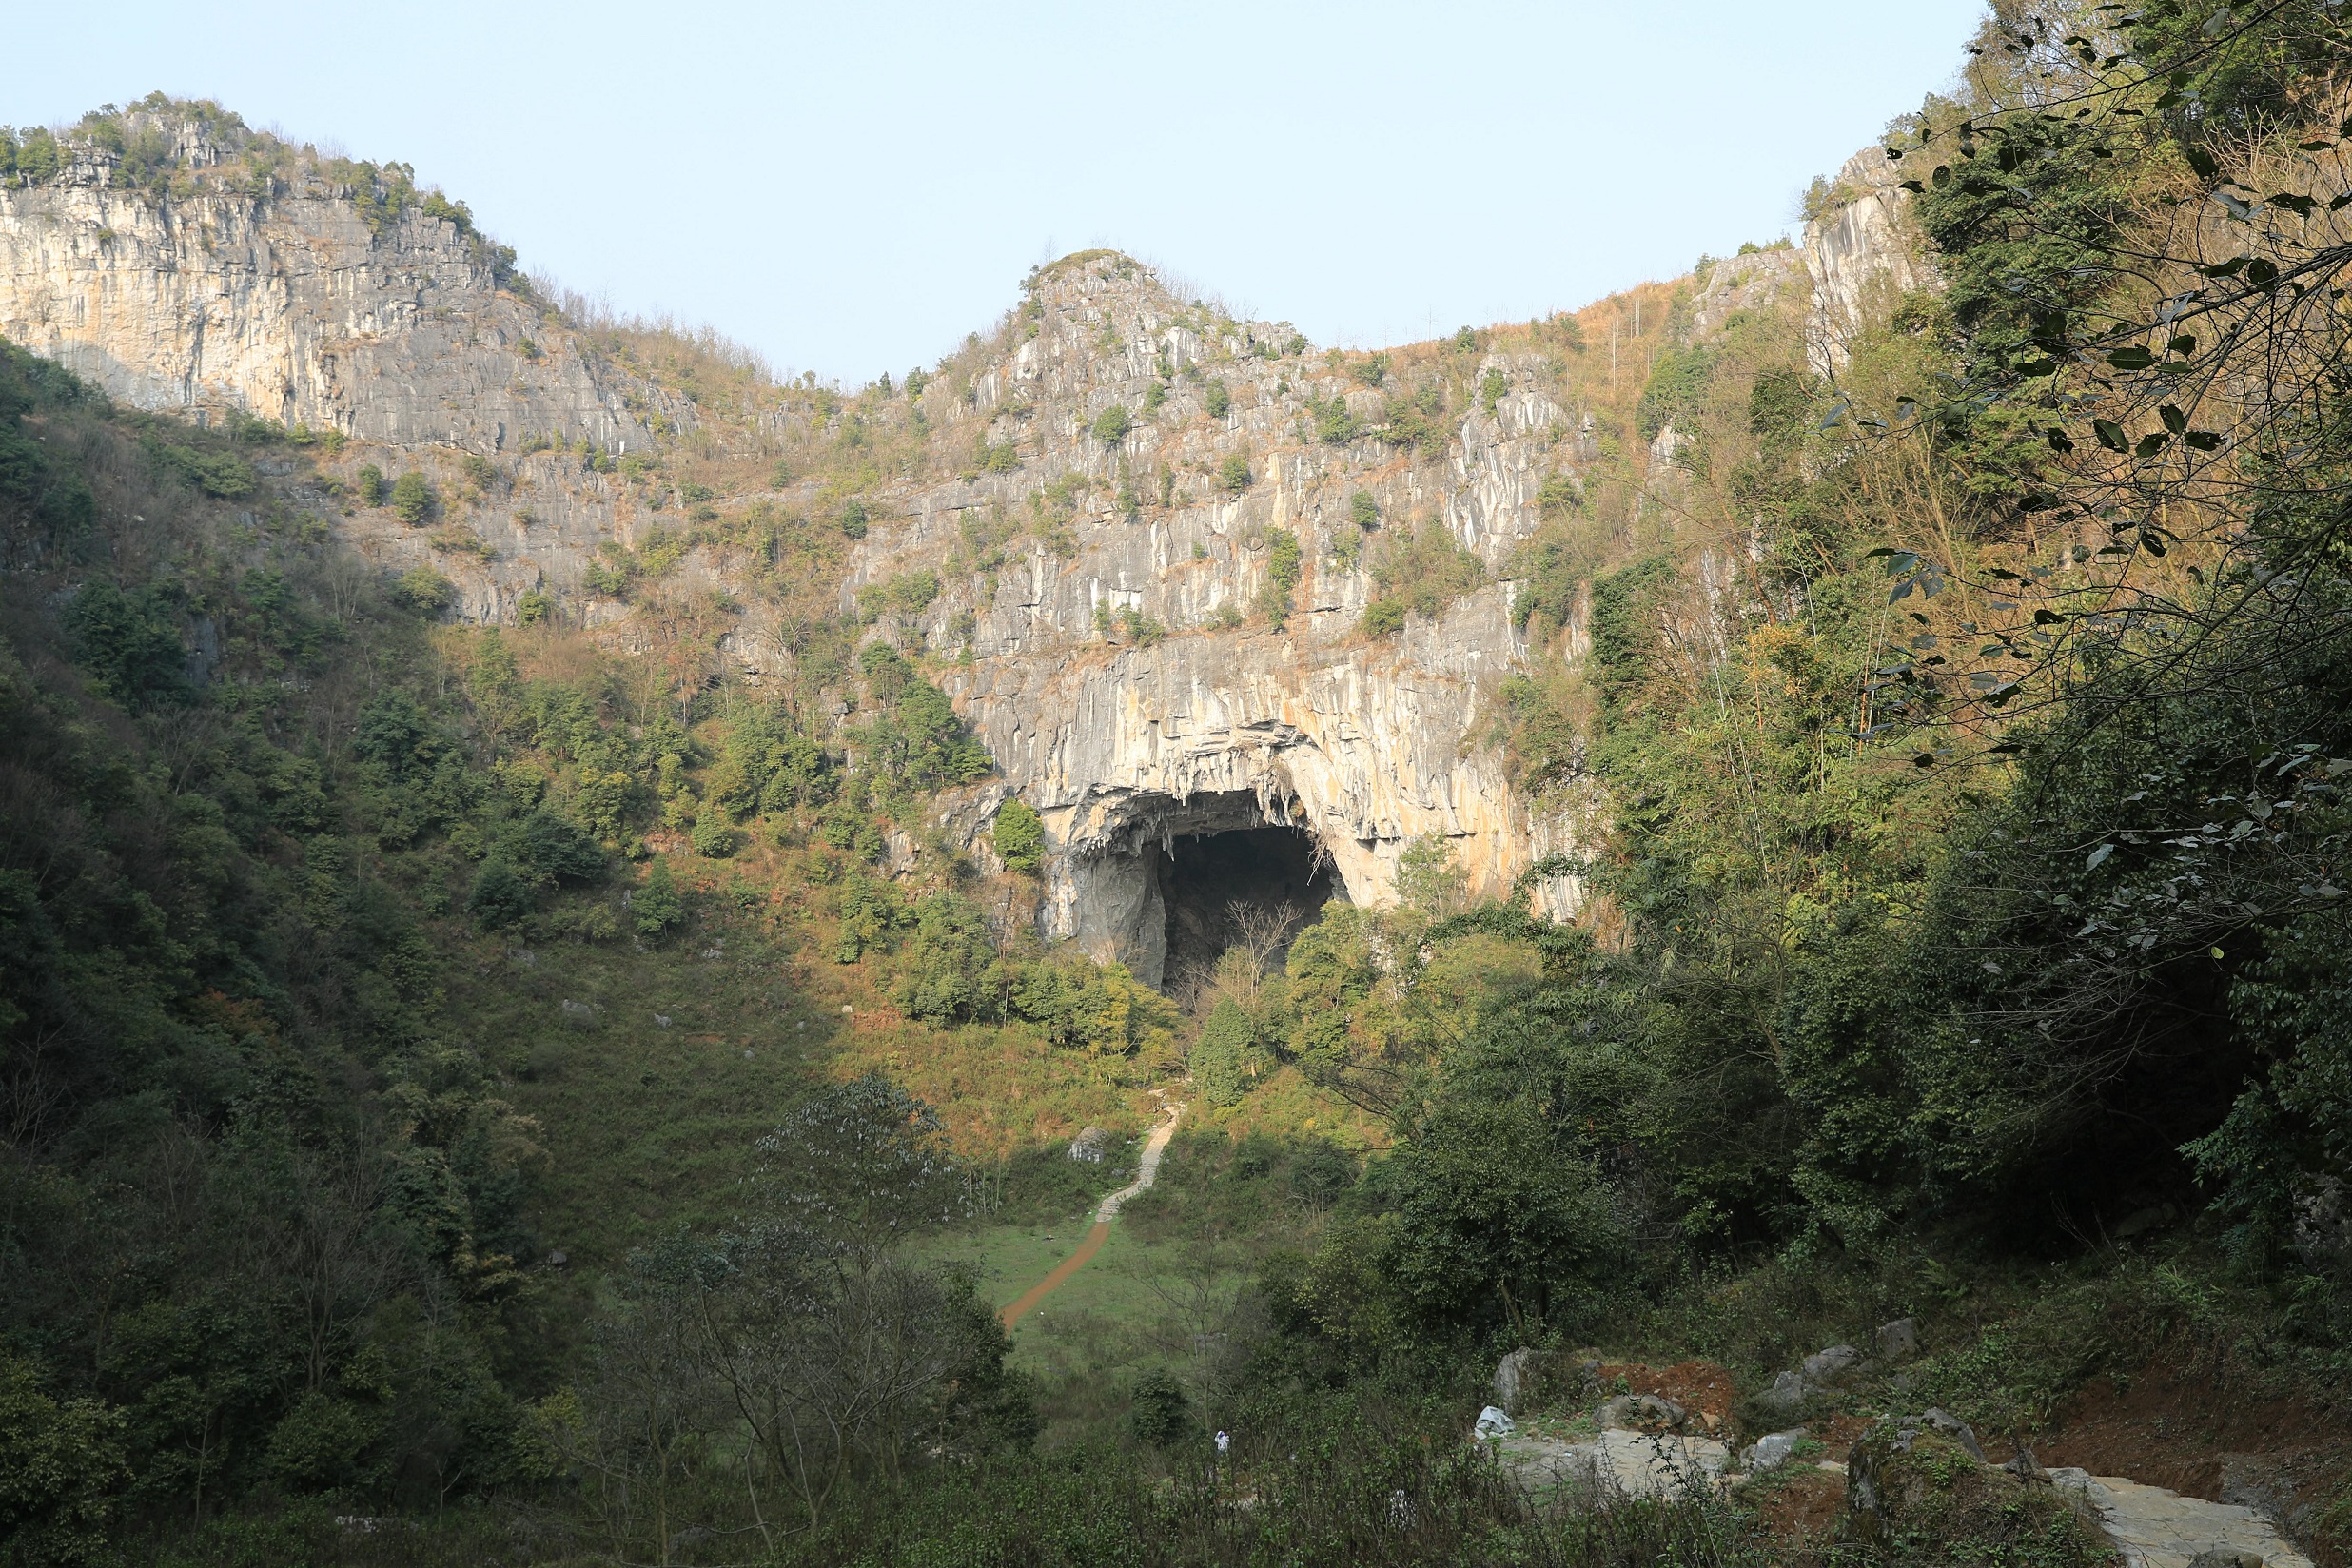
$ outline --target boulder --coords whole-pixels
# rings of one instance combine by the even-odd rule
[[[1501,1358],[1496,1372],[1493,1384],[1495,1402],[1508,1413],[1521,1412],[1535,1397],[1550,1367],[1552,1358],[1548,1353],[1522,1346]]]
[[[1806,1429],[1800,1427],[1767,1435],[1747,1448],[1741,1456],[1741,1468],[1753,1475],[1774,1469],[1793,1459],[1797,1444],[1809,1436]]]
[[[1792,1371],[1779,1373],[1771,1387],[1753,1395],[1749,1403],[1769,1421],[1788,1421],[1796,1420],[1803,1414],[1814,1392],[1798,1373]]]
[[[1626,1430],[1651,1432],[1681,1430],[1691,1418],[1688,1410],[1677,1401],[1660,1396],[1646,1394],[1624,1394],[1605,1401],[1597,1412],[1597,1423],[1602,1430]]]
[[[1859,1366],[1863,1360],[1861,1352],[1851,1344],[1836,1344],[1825,1348],[1806,1358],[1801,1364],[1801,1375],[1804,1382],[1826,1388],[1834,1386]]]
[[[1516,1430],[1516,1424],[1507,1413],[1490,1404],[1481,1410],[1475,1426],[1475,1435],[1480,1439],[1498,1439],[1509,1436]]]
[[[1915,1319],[1904,1317],[1879,1326],[1875,1335],[1876,1351],[1880,1360],[1891,1362],[1900,1362],[1915,1355],[1920,1347]]]
[[[1084,1128],[1072,1141],[1068,1150],[1069,1159],[1084,1163],[1102,1164],[1119,1142],[1116,1135],[1099,1127],[1090,1126]]]
[[[2110,1548],[2094,1511],[2080,1493],[1988,1464],[1967,1425],[1940,1410],[1926,1415],[1880,1421],[1855,1444],[1848,1460],[1847,1507],[1838,1528],[1842,1537],[1876,1554],[1926,1568],[1931,1565],[2029,1560],[2053,1568],[2086,1568],[2113,1561]]]

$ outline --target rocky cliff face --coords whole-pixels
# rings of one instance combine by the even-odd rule
[[[1500,393],[1460,414],[1442,450],[1416,459],[1374,439],[1326,441],[1313,421],[1338,402],[1364,421],[1382,418],[1388,396],[1284,349],[1293,335],[1280,323],[1220,323],[1174,298],[1127,257],[1106,255],[1062,263],[1031,284],[1032,335],[970,378],[968,400],[944,385],[926,393],[923,410],[951,446],[981,440],[1020,445],[1022,471],[884,487],[880,521],[860,546],[845,591],[939,562],[967,525],[1024,509],[1045,482],[1076,497],[1061,550],[1030,538],[1000,574],[954,578],[911,628],[935,653],[954,653],[958,620],[970,616],[972,659],[939,677],[1002,765],[1007,786],[1043,813],[1052,846],[1045,927],[1157,979],[1162,962],[1160,870],[1178,838],[1257,826],[1295,826],[1313,836],[1350,899],[1377,904],[1393,898],[1398,853],[1416,837],[1442,835],[1480,892],[1500,894],[1534,860],[1546,836],[1507,777],[1491,736],[1496,687],[1526,654],[1511,617],[1512,584],[1496,579],[1387,638],[1359,629],[1373,588],[1366,562],[1390,532],[1441,528],[1500,577],[1514,546],[1535,530],[1540,483],[1573,450],[1574,415],[1546,395],[1541,363],[1480,354],[1460,368]],[[1295,610],[1278,631],[1259,614],[1282,534],[1301,547]],[[1107,442],[1090,426],[1111,405],[1137,411],[1132,430]],[[754,668],[778,657],[752,626],[741,642]],[[1359,492],[1372,498],[1380,520],[1368,536],[1350,512]],[[1540,893],[1558,913],[1572,912],[1576,892],[1565,881]],[[1164,634],[1137,636],[1104,617],[1131,615]],[[1166,483],[1166,504],[1121,500]],[[1166,387],[1165,405],[1142,412],[1154,382]],[[1245,462],[1249,480],[1227,484],[1226,463]],[[1211,416],[1212,386],[1231,402]]]
[[[172,123],[176,167],[194,176],[186,194],[162,197],[117,184],[122,156],[87,144],[56,181],[0,192],[0,335],[68,365],[134,406],[212,415],[225,408],[391,445],[448,444],[495,453],[539,436],[616,447],[652,439],[637,410],[658,393],[589,362],[536,304],[504,287],[494,254],[461,231],[461,222],[413,206],[368,221],[348,185],[302,164],[258,179],[204,181],[231,150],[200,127]]]
[[[1041,269],[1005,332],[889,414],[918,454],[856,486],[870,522],[836,587],[845,611],[868,589],[929,572],[937,595],[869,631],[937,656],[935,677],[999,761],[1002,778],[946,801],[942,825],[983,860],[996,806],[1014,793],[1043,813],[1049,842],[1044,931],[1162,977],[1171,852],[1202,834],[1274,826],[1305,833],[1349,899],[1394,899],[1401,852],[1418,838],[1442,837],[1478,893],[1502,894],[1544,856],[1586,839],[1585,823],[1516,789],[1498,745],[1498,687],[1530,656],[1514,617],[1513,551],[1535,531],[1545,480],[1578,485],[1601,446],[1555,354],[1489,350],[1476,337],[1401,351],[1393,376],[1310,350],[1284,323],[1237,322],[1171,294],[1129,258],[1098,251]],[[86,147],[54,182],[0,191],[0,332],[145,407],[247,412],[355,438],[345,468],[376,446],[429,461],[436,447],[496,456],[504,494],[467,501],[470,555],[387,518],[310,498],[347,542],[391,568],[432,561],[457,580],[465,617],[510,620],[534,591],[628,641],[633,610],[596,586],[598,551],[648,537],[659,495],[610,459],[624,448],[659,458],[688,433],[708,443],[845,433],[839,408],[718,412],[615,363],[523,291],[463,222],[396,204],[389,213],[313,163],[166,191],[127,188],[105,149]],[[1735,313],[1808,298],[1824,355],[1879,276],[1913,281],[1896,190],[1849,168],[1860,196],[1808,232],[1806,246],[1718,263],[1692,304],[1691,332],[1705,337]],[[1380,552],[1414,535],[1448,538],[1484,569],[1391,634],[1364,628]],[[794,641],[777,605],[745,594],[722,647],[754,681],[788,674]],[[711,512],[766,504],[812,514],[838,503],[839,482],[777,476],[764,488],[701,498]],[[724,590],[735,580],[726,551],[699,546],[675,567],[684,584]],[[216,139],[180,126],[179,165],[198,173],[225,156]],[[1573,876],[1534,883],[1535,907],[1566,918],[1582,897]],[[1363,434],[1406,413],[1421,421],[1411,442]],[[1296,540],[1286,616],[1268,589]]]

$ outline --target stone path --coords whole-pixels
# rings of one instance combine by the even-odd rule
[[[1073,1252],[1032,1287],[1000,1312],[1000,1323],[1008,1331],[1100,1251],[1109,1233],[1110,1225],[1126,1202],[1154,1185],[1163,1156],[1186,1107],[1180,1102],[1167,1109],[1166,1119],[1152,1131],[1143,1149],[1135,1181],[1101,1200],[1093,1224]]]
[[[2185,1568],[2199,1553],[2214,1548],[2234,1548],[2259,1555],[2265,1568],[2312,1568],[2311,1560],[2289,1545],[2264,1518],[2244,1507],[2204,1500],[2116,1477],[2093,1477],[2079,1469],[2053,1468],[2049,1473],[2053,1483],[2084,1491],[2099,1514],[2104,1528],[2125,1557],[2125,1568]]]

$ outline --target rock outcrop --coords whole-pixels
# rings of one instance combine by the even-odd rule
[[[1551,356],[1488,350],[1476,334],[1419,349],[1415,382],[1365,373],[1361,357],[1315,354],[1286,323],[1233,321],[1115,252],[1087,252],[1038,270],[994,343],[882,412],[905,453],[856,484],[862,524],[837,583],[838,610],[924,574],[936,587],[869,619],[874,636],[935,655],[934,677],[1000,764],[1001,778],[945,799],[937,827],[986,865],[993,813],[1012,794],[1041,812],[1049,844],[1042,931],[1163,978],[1171,856],[1201,835],[1272,827],[1304,833],[1340,896],[1376,905],[1395,898],[1400,856],[1415,840],[1443,840],[1476,895],[1525,888],[1539,911],[1568,918],[1584,899],[1574,875],[1529,876],[1541,860],[1590,842],[1595,802],[1573,789],[1539,803],[1520,791],[1498,744],[1500,688],[1532,658],[1510,575],[1553,484],[1577,489],[1602,444]],[[457,614],[491,623],[558,606],[626,646],[656,640],[603,576],[598,553],[640,544],[680,517],[621,452],[662,458],[690,431],[703,451],[774,452],[789,438],[848,439],[838,404],[715,408],[632,369],[536,298],[458,206],[372,186],[382,171],[263,145],[223,115],[145,106],[130,118],[169,141],[169,179],[134,182],[121,153],[88,143],[52,181],[0,191],[0,334],[72,366],[127,402],[211,417],[232,409],[343,437],[445,476],[456,537],[312,497],[343,539],[390,569],[432,564],[457,584]],[[1860,311],[1870,277],[1902,277],[1899,194],[1861,165],[1849,166],[1859,196],[1808,232],[1807,245],[1717,263],[1691,315],[1701,336],[1742,310]],[[697,541],[671,559],[672,587],[728,603],[723,655],[755,682],[795,673],[792,617],[741,584],[728,549]],[[1440,538],[1474,565],[1426,610],[1366,627],[1378,555],[1391,540]],[[694,498],[698,517],[759,507],[808,519],[840,504],[841,481],[778,474],[765,489]],[[496,459],[494,480],[461,486],[464,455]],[[1574,658],[1582,627],[1543,629]],[[1376,439],[1401,418],[1419,421],[1414,440]]]

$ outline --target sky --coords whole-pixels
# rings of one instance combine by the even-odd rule
[[[152,91],[216,99],[253,125],[358,158],[404,162],[469,207],[529,270],[629,312],[714,327],[761,352],[776,370],[856,382],[934,361],[1009,307],[1029,266],[1079,247],[1117,246],[1248,316],[1290,322],[1318,344],[1372,347],[1570,307],[1793,229],[1801,191],[1954,76],[1983,0],[1911,0],[1868,8],[1821,0],[1501,0],[1029,4],[675,0],[657,6],[402,3],[309,8],[114,0],[101,29],[74,7],[33,7],[8,25],[17,69],[0,78],[0,124],[56,124]]]

